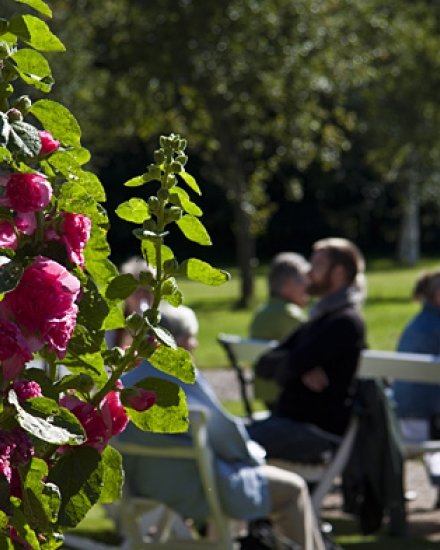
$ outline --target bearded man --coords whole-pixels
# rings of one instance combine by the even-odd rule
[[[356,371],[361,351],[365,346],[365,328],[359,309],[365,294],[364,274],[365,266],[362,254],[352,242],[341,238],[328,238],[316,242],[313,246],[310,269],[307,275],[309,294],[320,297],[311,310],[310,320],[281,342],[277,350],[284,353],[284,357],[277,367],[269,372],[256,370],[257,376],[274,378],[283,389],[275,406],[274,413],[267,421],[258,422],[249,428],[252,437],[265,447],[269,457],[314,460],[319,461],[323,452],[329,449],[326,440],[331,441],[332,437],[320,438],[321,433],[341,436],[347,427],[351,412],[354,376]]]

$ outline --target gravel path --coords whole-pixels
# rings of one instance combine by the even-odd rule
[[[407,509],[408,511],[409,535],[426,538],[426,540],[440,542],[440,510],[434,508],[437,492],[430,483],[423,464],[420,460],[407,460],[405,466],[406,489],[416,491],[417,495],[416,499],[408,503]],[[240,401],[240,394],[238,382],[235,373],[232,369],[210,369],[203,372],[213,387],[217,395],[221,400]],[[339,518],[344,517],[342,510],[342,501],[340,493],[336,492],[329,495],[324,499],[323,506],[324,515],[329,518]],[[424,550],[421,545],[420,550]],[[402,547],[404,548],[404,541]]]

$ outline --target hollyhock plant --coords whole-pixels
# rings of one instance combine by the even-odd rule
[[[22,370],[26,362],[32,360],[32,354],[30,349],[28,343],[16,325],[10,321],[0,318],[0,361],[3,377],[8,380],[16,377]]]
[[[46,343],[50,349],[54,350],[59,358],[64,357],[68,342],[75,326],[78,307],[75,303],[80,291],[80,281],[61,265],[54,261],[39,255],[30,266],[26,268],[18,285],[12,292],[8,293],[0,304],[0,310],[6,318],[13,319],[27,333],[34,336],[34,341],[40,341],[40,348]]]
[[[48,205],[52,196],[52,188],[45,175],[37,172],[33,173],[25,173],[15,172],[8,177],[4,183],[5,178],[2,178],[3,190],[3,194],[0,198],[0,205],[22,213],[35,212],[40,210]]]
[[[39,134],[41,142],[40,156],[47,156],[51,154],[57,150],[60,146],[60,142],[53,138],[52,134],[48,131],[39,131]]]
[[[29,236],[34,234],[37,226],[36,217],[34,212],[30,212],[28,213],[17,213],[15,220],[15,224],[17,229],[22,233]]]
[[[37,382],[33,380],[29,380],[21,379],[14,382],[12,386],[18,397],[19,401],[24,401],[31,398],[36,397],[41,397],[42,393],[41,386]]]
[[[62,242],[65,246],[69,258],[72,263],[83,268],[85,262],[83,253],[86,245],[90,238],[91,230],[91,222],[90,217],[80,214],[61,212],[61,221],[58,232],[51,226],[45,234],[46,240],[53,240]]]

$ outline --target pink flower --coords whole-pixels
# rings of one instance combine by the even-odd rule
[[[8,320],[0,319],[0,362],[2,366],[3,376],[7,380],[15,378],[22,370],[26,362],[32,360],[32,355],[27,342],[17,326]]]
[[[83,251],[90,237],[91,227],[91,220],[86,216],[81,214],[63,213],[64,221],[61,227],[62,234],[61,237],[61,241],[65,244],[69,258],[74,264],[84,267],[84,260]]]
[[[153,406],[156,402],[156,396],[155,392],[141,388],[137,387],[133,387],[125,390],[121,393],[121,397],[123,404],[137,411],[141,412],[147,410]]]
[[[44,175],[40,173],[23,173],[17,172],[11,174],[6,181],[5,190],[0,200],[0,205],[8,207],[22,213],[33,212],[40,210],[48,205],[52,196],[52,187]]]
[[[17,236],[15,232],[14,227],[11,222],[5,220],[0,222],[0,247],[15,250],[18,244]]]
[[[20,428],[16,427],[11,432],[0,430],[0,472],[10,483],[12,476],[12,468],[25,464],[30,461],[34,453],[32,443],[28,435]]]
[[[53,138],[52,134],[48,131],[39,131],[39,134],[41,142],[40,156],[46,156],[51,154],[58,149],[60,145],[59,141]]]
[[[68,343],[75,326],[78,307],[75,303],[80,291],[80,282],[62,266],[54,261],[40,256],[35,259],[34,263],[25,270],[17,287],[5,296],[4,300],[0,304],[0,309],[3,309],[3,316],[13,320],[34,339],[40,340],[40,348],[45,343],[54,350],[59,358],[64,357]]]
[[[106,423],[110,430],[112,437],[122,432],[125,428],[129,420],[124,408],[121,402],[119,392],[111,390],[101,402],[101,411]]]
[[[35,213],[32,212],[28,213],[18,213],[15,219],[15,223],[18,230],[26,235],[32,235],[35,231],[37,226]]]
[[[67,395],[60,399],[60,405],[71,411],[77,418],[82,425],[86,434],[87,440],[83,445],[92,447],[102,452],[111,437],[111,430],[105,422],[103,417],[100,412],[91,404],[83,401],[71,395]]]
[[[13,383],[13,388],[17,395],[19,401],[24,401],[30,398],[37,397],[41,397],[42,393],[40,385],[36,382],[32,380],[30,381],[23,379],[17,380]]]

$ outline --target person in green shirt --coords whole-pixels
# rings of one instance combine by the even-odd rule
[[[309,269],[309,265],[306,259],[299,254],[291,252],[283,252],[276,255],[272,260],[268,279],[269,299],[257,309],[250,326],[250,337],[267,340],[280,340],[292,333],[307,319],[303,310],[308,300],[305,276]]]

